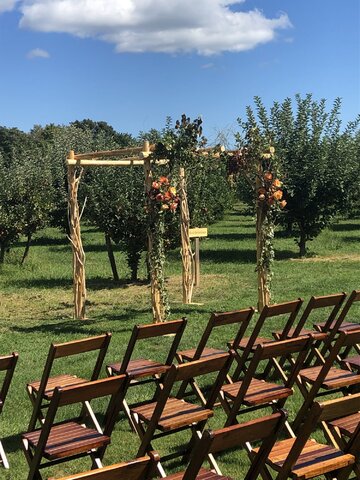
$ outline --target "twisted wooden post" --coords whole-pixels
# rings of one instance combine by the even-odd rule
[[[181,242],[182,272],[182,279],[183,301],[186,304],[190,304],[192,300],[192,296],[194,284],[193,267],[193,256],[189,232],[190,224],[190,218],[187,199],[185,174],[185,170],[181,167],[179,171],[179,193],[180,199],[181,231]]]
[[[81,177],[83,172],[82,167],[79,172],[76,166],[68,166],[68,212],[70,236],[69,237],[72,246],[73,260],[73,283],[74,305],[74,318],[79,319],[85,319],[86,288],[85,269],[85,253],[83,247],[81,236],[81,230],[80,225],[81,215],[79,210],[78,197],[78,190]],[[70,151],[69,156],[69,160],[74,159],[74,151]]]

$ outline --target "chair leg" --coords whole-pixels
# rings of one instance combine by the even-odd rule
[[[0,442],[0,463],[2,464],[5,469],[9,469],[9,464],[4,450],[1,440]]]

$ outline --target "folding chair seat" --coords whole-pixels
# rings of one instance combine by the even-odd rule
[[[339,316],[338,322],[334,319],[329,325],[329,322],[322,322],[314,324],[314,328],[319,331],[327,331],[331,330],[339,323],[338,330],[343,331],[356,330],[360,328],[360,323],[358,320],[357,322],[345,321],[346,317],[347,317],[350,310],[354,303],[360,301],[360,290],[353,290],[343,308]]]
[[[246,370],[246,362],[248,362],[258,345],[268,343],[275,341],[271,338],[263,337],[259,335],[266,321],[267,323],[271,318],[284,316],[288,317],[287,322],[292,321],[295,319],[302,304],[303,300],[299,298],[298,300],[283,303],[264,306],[256,323],[250,337],[243,337],[235,351],[242,351],[237,358],[238,364],[233,375],[233,380],[237,380],[242,371]],[[234,341],[230,341],[228,346],[235,349]]]
[[[237,417],[241,414],[268,406],[274,411],[280,410],[284,405],[288,397],[293,395],[293,386],[311,347],[314,338],[302,336],[301,337],[273,342],[258,346],[252,359],[241,381],[238,381],[232,384],[223,386],[220,392],[221,402],[227,415],[225,427],[237,423]],[[268,381],[264,379],[264,374],[268,369],[269,364],[273,365],[278,378],[278,383]],[[280,360],[289,356],[293,357],[297,355],[295,362],[290,363],[290,370],[285,372],[284,366],[280,366]],[[293,434],[291,427],[287,422],[286,426],[290,433]],[[263,368],[261,373],[258,368]],[[266,364],[261,367],[262,362]]]
[[[89,382],[98,379],[108,347],[111,337],[111,332],[101,335],[59,344],[51,344],[49,350],[41,380],[31,382],[27,384],[27,391],[33,406],[33,412],[29,424],[28,431],[34,430],[38,419],[41,423],[45,420],[42,411],[48,407],[49,402],[52,398],[56,387],[66,387]],[[55,360],[92,351],[98,351],[94,367],[90,378],[81,378],[74,374],[68,373],[61,374],[54,376],[50,376]],[[90,409],[89,404],[85,408]]]
[[[18,359],[18,354],[14,352],[10,355],[0,357],[0,372],[5,372],[2,384],[0,390],[0,414],[2,412],[8,392],[14,372]],[[0,465],[7,469],[9,468],[9,464],[1,441],[0,439]]]
[[[94,470],[64,477],[60,479],[50,478],[47,480],[125,480],[149,480],[156,477],[156,467],[159,460],[159,455],[155,452],[150,452],[149,455],[126,462],[124,462]]]
[[[356,356],[344,358],[342,361],[342,365],[352,371],[358,371],[360,374],[360,355],[354,355]]]
[[[356,392],[360,387],[360,374],[355,373],[335,366],[339,353],[344,348],[350,348],[360,342],[360,330],[344,331],[340,333],[333,346],[329,345],[329,350],[328,355],[324,360],[323,364],[310,367],[300,370],[299,375],[301,382],[301,386],[300,390],[304,397],[304,402],[298,413],[293,425],[295,429],[299,428],[305,415],[317,397],[339,392],[346,394]]]
[[[214,329],[231,325],[236,325],[238,329],[235,339],[233,342],[233,348],[236,349],[240,342],[245,332],[254,313],[254,310],[251,306],[250,308],[228,312],[216,312],[212,313],[210,318],[197,347],[195,348],[179,351],[176,354],[177,360],[180,364],[202,358],[208,358],[215,355],[226,353],[227,350],[207,347],[208,341]],[[206,399],[195,379],[193,379],[189,382],[193,391],[198,396],[204,406],[206,403]],[[185,395],[186,385],[185,383],[180,392],[180,396]],[[227,381],[231,382],[230,376]]]
[[[242,477],[245,480],[256,480],[263,466],[263,461],[271,449],[275,442],[287,416],[284,410],[271,415],[214,431],[205,431],[202,437],[197,443],[191,456],[190,462],[185,471],[173,474],[166,477],[168,480],[232,480],[227,476],[223,476],[219,469],[215,472],[202,467],[207,455],[211,455],[237,447],[241,447],[247,442],[251,441],[262,440],[262,445],[259,453],[252,461],[246,475]]]
[[[299,479],[309,479],[321,476],[329,479],[334,477],[338,480],[343,480],[347,479],[356,465],[356,454],[359,450],[360,435],[357,434],[353,441],[341,449],[328,444],[319,443],[310,437],[318,424],[337,416],[339,412],[339,408],[345,411],[353,411],[354,403],[350,396],[333,401],[321,403],[315,402],[307,414],[302,428],[297,437],[278,441],[273,447],[265,462],[270,467],[277,472],[276,480],[283,480],[288,478]],[[265,472],[272,478],[267,467]],[[255,454],[258,449],[252,450]]]
[[[155,439],[189,428],[193,434],[191,440],[185,451],[161,456],[162,460],[167,460],[184,454],[189,454],[196,439],[200,437],[207,421],[214,414],[213,409],[218,393],[233,359],[233,352],[223,354],[179,365],[173,365],[165,375],[162,389],[158,391],[157,400],[131,409],[131,415],[138,434],[141,440],[141,445],[136,456],[141,456],[153,450],[152,443]],[[210,395],[205,406],[187,402],[171,395],[174,385],[178,382],[188,381],[201,375],[205,375],[216,372],[216,378]],[[159,464],[159,470],[161,477],[166,476],[163,467]]]
[[[273,333],[274,338],[277,340],[288,338],[297,337],[301,335],[306,335],[313,334],[314,337],[320,340],[326,337],[320,333],[326,333],[330,330],[330,326],[334,325],[334,321],[338,312],[342,305],[347,294],[343,292],[344,293],[321,296],[312,296],[304,310],[304,311],[296,325],[294,325],[296,318],[290,318],[282,330],[278,330]],[[319,310],[321,308],[325,316],[327,313],[327,320],[323,323],[324,327],[321,331],[305,327],[306,323],[313,312]]]
[[[125,352],[122,362],[113,363],[107,365],[106,369],[109,376],[121,375],[126,373],[131,378],[130,387],[143,385],[147,383],[154,383],[158,387],[161,381],[162,376],[169,370],[173,362],[176,352],[187,322],[186,318],[161,323],[157,323],[134,326],[131,337]],[[132,359],[137,346],[142,341],[152,339],[159,339],[165,336],[173,336],[174,336],[167,353],[167,357],[161,361],[144,358],[140,358]],[[129,405],[124,398],[123,405],[123,409],[134,431],[135,427],[132,422]]]
[[[120,403],[125,394],[128,383],[128,378],[124,375],[114,378],[109,378],[62,388],[57,386],[53,393],[42,428],[22,434],[22,444],[26,459],[30,468],[27,480],[41,480],[40,469],[65,461],[86,456],[90,456],[92,460],[92,467],[102,467],[101,461],[108,445],[115,422],[115,418],[120,407]],[[90,418],[92,426],[85,426],[81,408],[80,416],[55,423],[56,416],[58,409],[69,405],[80,404],[102,397],[110,397],[105,414],[104,428],[103,431],[94,413]]]

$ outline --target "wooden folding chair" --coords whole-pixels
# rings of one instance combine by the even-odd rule
[[[323,364],[310,367],[300,370],[299,375],[302,387],[300,390],[304,397],[304,402],[297,415],[293,424],[293,429],[298,430],[307,412],[317,397],[330,394],[341,393],[344,395],[353,393],[360,388],[360,374],[354,373],[336,366],[336,362],[340,351],[344,348],[350,348],[360,342],[360,329],[358,330],[344,331],[340,333],[334,345],[330,347],[328,354]]]
[[[218,393],[233,359],[233,352],[223,354],[179,365],[173,365],[167,373],[164,379],[163,387],[158,393],[157,401],[153,402],[131,409],[131,415],[141,441],[137,456],[141,456],[153,450],[152,443],[155,439],[187,429],[191,430],[192,436],[190,442],[184,451],[160,457],[165,461],[191,452],[194,442],[200,437],[207,421],[214,414],[213,409]],[[192,378],[212,373],[218,373],[210,395],[205,406],[187,402],[171,395],[175,383],[187,381]],[[161,477],[165,477],[165,472],[160,462],[158,468]],[[210,454],[209,459],[213,467],[217,468],[214,460]]]
[[[15,352],[10,355],[0,357],[0,371],[5,372],[5,374],[0,391],[0,413],[1,415],[7,395],[11,382],[18,359],[18,353]],[[9,465],[2,443],[0,439],[0,464],[7,469],[9,469]]]
[[[334,446],[343,450],[344,451],[347,449],[352,448],[357,460],[354,466],[354,470],[358,478],[360,478],[360,446],[357,437],[360,437],[360,393],[333,400],[322,403],[327,407],[328,411],[327,415],[323,419],[332,434],[332,437],[335,441]],[[357,451],[354,447],[354,444],[357,440],[358,446]]]
[[[316,330],[305,328],[305,325],[315,310],[324,309],[329,310],[323,314],[327,315],[327,319],[323,324],[323,328],[321,332],[327,333],[334,324],[334,321],[346,297],[346,293],[342,292],[342,293],[323,296],[312,296],[305,308],[305,309],[295,327],[294,325],[296,318],[290,318],[282,330],[278,330],[273,333],[274,338],[277,340],[296,337],[303,335],[313,334],[316,332],[320,332],[320,330]]]
[[[130,387],[143,385],[147,383],[155,383],[158,387],[161,380],[161,376],[169,370],[173,362],[176,352],[187,322],[186,317],[178,320],[142,325],[136,325],[133,329],[132,334],[121,363],[114,363],[107,365],[106,369],[109,376],[120,375],[125,373],[131,378]],[[165,361],[154,360],[141,358],[139,359],[132,359],[135,348],[139,341],[163,337],[169,335],[175,335],[172,342]],[[132,422],[130,411],[130,407],[124,398],[122,407],[134,431],[137,431]]]
[[[98,379],[108,347],[111,337],[111,332],[106,334],[68,342],[59,344],[51,344],[41,379],[27,384],[27,391],[33,406],[33,410],[27,431],[32,431],[35,427],[38,419],[41,423],[45,420],[42,410],[47,408],[52,398],[55,387],[65,387],[84,383]],[[67,372],[63,374],[50,377],[54,362],[58,359],[75,355],[79,355],[90,351],[98,351],[98,353],[92,373],[90,377],[86,379]],[[89,411],[90,405],[86,404],[85,408]]]
[[[275,341],[271,338],[259,336],[263,327],[271,318],[285,316],[287,317],[287,322],[293,322],[297,315],[301,307],[303,300],[300,298],[293,301],[283,303],[264,306],[256,323],[250,337],[243,337],[240,341],[235,351],[242,351],[237,358],[238,364],[232,377],[234,381],[239,380],[240,374],[246,370],[246,364],[249,360],[259,344],[263,344]],[[229,343],[229,347],[233,349],[234,341],[233,341]]]
[[[156,477],[156,469],[159,458],[157,452],[149,452],[149,455],[126,462],[124,462],[94,470],[77,474],[76,474],[58,479],[52,477],[47,480],[149,480]]]
[[[349,296],[347,301],[344,306],[339,316],[340,321],[339,331],[352,330],[356,330],[360,328],[360,321],[354,322],[345,321],[351,309],[355,302],[360,302],[360,290],[353,290]],[[333,328],[335,324],[335,319],[329,326],[327,322],[323,322],[314,324],[314,328],[319,331],[323,331],[327,332]]]
[[[247,442],[253,442],[259,440],[263,440],[258,454],[252,460],[250,467],[245,476],[242,476],[243,480],[256,480],[263,467],[263,464],[275,442],[287,416],[286,412],[281,411],[271,415],[253,420],[244,423],[213,431],[206,430],[202,437],[197,443],[191,456],[190,462],[186,471],[173,474],[165,477],[170,480],[232,480],[227,476],[223,476],[219,469],[216,473],[202,467],[206,457],[210,454],[214,454],[237,447],[241,447]]]
[[[253,307],[250,308],[228,312],[215,312],[211,314],[210,318],[197,347],[177,352],[176,357],[179,363],[180,364],[202,358],[208,358],[214,355],[218,355],[226,352],[227,350],[207,347],[208,341],[214,329],[215,329],[229,325],[238,325],[238,331],[234,341],[232,342],[234,350],[236,349],[244,335],[244,334],[255,311]],[[204,406],[206,403],[206,399],[195,379],[191,379],[190,383],[193,391],[199,398]],[[184,382],[182,389],[179,393],[181,395],[185,394],[186,385]],[[230,378],[227,379],[230,383]]]
[[[56,387],[53,393],[42,428],[26,433],[22,435],[22,446],[30,469],[27,480],[41,480],[40,469],[85,456],[90,456],[92,463],[92,468],[102,468],[101,462],[107,446],[110,442],[110,438],[115,422],[115,418],[121,406],[121,402],[125,394],[128,383],[126,375],[103,379],[62,388]],[[94,413],[90,417],[92,427],[84,426],[82,411],[78,417],[55,423],[54,424],[58,408],[80,403],[89,402],[95,398],[110,397],[105,414],[104,428],[103,431]],[[45,464],[41,461],[45,459]]]
[[[355,453],[359,448],[360,435],[358,435],[355,441],[342,450],[326,444],[319,443],[310,437],[316,427],[317,423],[322,422],[332,416],[330,412],[333,408],[321,403],[315,402],[312,406],[306,417],[304,424],[297,437],[283,440],[276,442],[266,460],[266,465],[277,472],[276,480],[284,480],[289,478],[303,480],[318,477],[329,479],[347,480],[356,461]],[[265,471],[269,479],[273,478],[267,469]],[[259,449],[254,449],[253,452],[257,453]]]
[[[293,387],[298,374],[301,369],[311,347],[314,338],[310,336],[304,336],[300,337],[263,344],[258,345],[254,355],[241,381],[236,382],[222,387],[220,393],[221,402],[227,415],[225,427],[237,423],[237,417],[242,414],[269,406],[273,411],[277,411],[283,408],[288,397],[293,395]],[[275,367],[275,371],[278,375],[279,383],[269,382],[264,374],[268,369],[267,367],[270,362]],[[280,360],[289,356],[293,357],[297,356],[296,360],[290,363],[290,370],[285,372],[284,368],[280,364]],[[295,436],[289,424],[285,422],[290,435]],[[261,362],[266,363],[261,368]],[[259,368],[263,369],[260,373]]]

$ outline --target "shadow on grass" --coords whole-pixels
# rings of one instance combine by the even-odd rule
[[[349,243],[359,243],[359,238],[355,236],[353,237],[347,236],[342,238],[342,241]]]
[[[20,434],[16,434],[1,438],[4,446],[4,449],[6,453],[12,453],[17,452],[22,450],[21,445],[21,434],[19,433]],[[2,468],[1,465],[0,468]]]
[[[254,233],[219,233],[211,234],[211,239],[217,240],[234,241],[238,241],[247,240],[251,239],[255,241],[256,237],[255,231]]]
[[[225,250],[205,250],[201,251],[201,259],[210,261],[216,263],[256,263],[256,251],[251,249],[227,249]],[[293,251],[287,250],[276,251],[275,260],[285,260],[296,257],[296,255]]]
[[[6,285],[27,289],[36,289],[41,288],[45,289],[62,288],[69,288],[72,284],[72,279],[56,278],[49,279],[43,278],[38,279],[17,279],[13,281],[8,281]],[[87,288],[94,290],[102,290],[125,289],[131,286],[143,286],[148,284],[148,280],[139,280],[138,282],[134,282],[128,279],[122,279],[117,282],[109,278],[88,278],[86,281]]]
[[[330,226],[330,229],[334,231],[342,232],[347,231],[360,231],[360,226],[359,224],[347,223],[342,223],[340,224],[335,224]]]
[[[61,238],[55,238],[43,236],[43,237],[34,238],[31,242],[30,247],[30,251],[32,247],[42,246],[65,246],[69,245],[70,246],[69,240],[65,237]],[[20,241],[16,243],[16,246],[19,247],[25,248],[26,244],[26,243],[25,239],[24,241]]]

